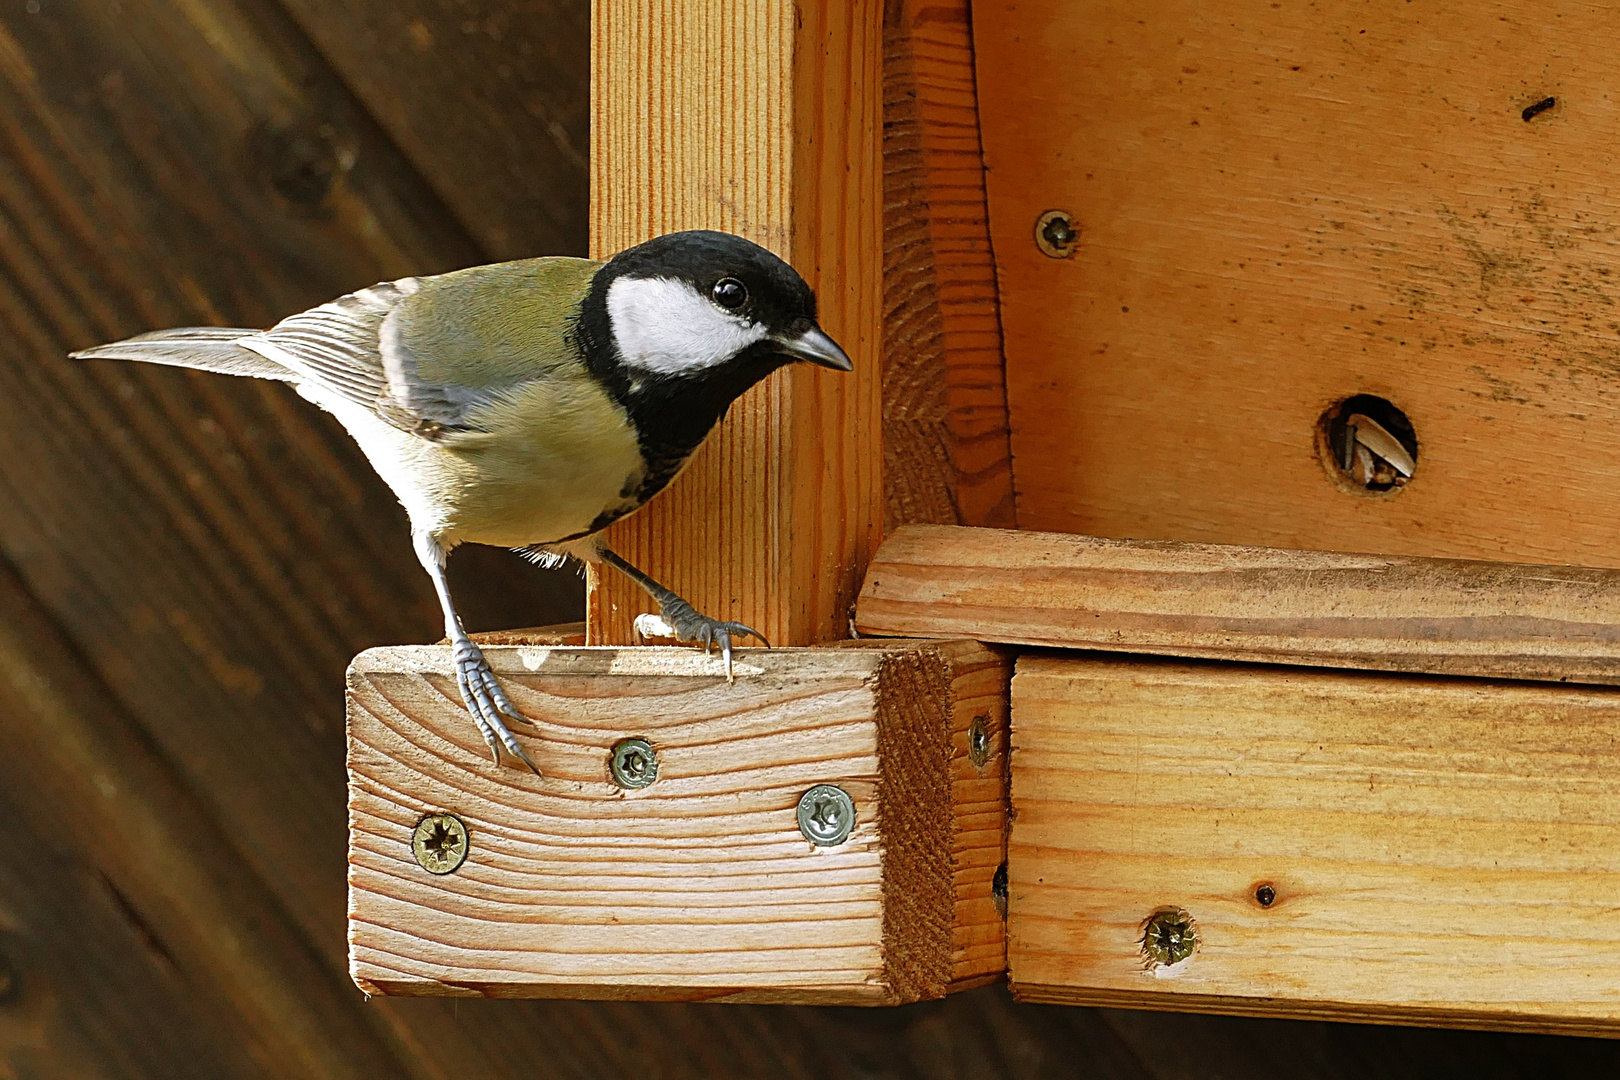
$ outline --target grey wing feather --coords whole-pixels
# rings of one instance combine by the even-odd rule
[[[227,374],[284,381],[296,381],[297,376],[287,368],[261,355],[241,347],[239,342],[259,332],[247,329],[212,327],[193,327],[150,332],[118,342],[70,353],[73,359],[110,359],[147,362]]]
[[[402,348],[396,352],[386,346],[388,317],[401,301],[421,288],[418,279],[409,278],[382,283],[289,317],[265,331],[203,327],[154,332],[72,354],[75,358],[136,360],[300,383],[313,383],[373,411],[395,427],[432,440],[448,431],[465,430],[462,421],[470,407],[487,400],[487,392],[431,383],[420,379],[414,357]]]
[[[278,361],[301,376],[370,409],[393,426],[428,439],[436,439],[448,431],[459,430],[468,406],[482,400],[475,392],[429,383],[419,378],[414,358],[391,350],[390,316],[401,301],[421,288],[418,279],[408,278],[379,284],[286,319],[269,330],[244,341],[243,346]]]
[[[377,409],[381,400],[390,397],[390,388],[380,352],[380,333],[383,322],[399,301],[417,290],[414,278],[398,282],[382,283],[286,318],[270,329],[243,341],[243,346],[278,362],[310,380],[368,408]]]
[[[420,375],[417,358],[404,342],[398,318],[389,318],[382,323],[380,344],[382,360],[392,395],[390,406],[419,423],[445,428],[462,428],[468,411],[491,400],[493,393],[487,388],[472,388],[424,380]],[[384,416],[397,424],[396,419]]]

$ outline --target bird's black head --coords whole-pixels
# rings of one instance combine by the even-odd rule
[[[688,231],[661,236],[620,253],[608,262],[594,279],[587,308],[599,305],[617,358],[631,379],[716,381],[737,387],[738,393],[779,366],[800,360],[844,371],[852,369],[848,357],[816,324],[816,300],[810,287],[791,266],[764,248],[740,237],[715,231]]]
[[[643,501],[665,485],[737,397],[776,369],[800,361],[842,371],[853,369],[847,354],[816,324],[816,296],[794,268],[761,246],[734,235],[709,230],[666,234],[619,253],[597,272],[580,310],[576,331],[587,366],[622,406],[636,428],[649,471],[637,498]]]

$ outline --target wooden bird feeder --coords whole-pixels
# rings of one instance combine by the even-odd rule
[[[593,246],[602,254],[677,228],[723,228],[761,241],[803,270],[856,372],[784,371],[746,396],[672,489],[612,531],[614,547],[711,614],[756,625],[784,649],[741,651],[735,684],[693,649],[634,647],[632,624],[647,598],[612,574],[592,576],[584,637],[518,635],[487,647],[492,665],[538,729],[522,733],[545,777],[493,767],[456,697],[447,647],[374,649],[350,670],[351,964],[370,993],[897,1003],[1007,976],[1024,1000],[1610,1034],[1620,1027],[1620,486],[1620,247],[1606,143],[1619,90],[1608,13],[1502,2],[1343,8],[1174,0],[1147,3],[597,0],[593,12]]]

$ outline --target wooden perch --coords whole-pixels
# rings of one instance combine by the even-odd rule
[[[855,622],[862,634],[970,637],[1000,642],[1294,664],[1609,684],[1620,683],[1620,571],[1594,569],[1095,538],[1082,536],[933,526],[907,526],[886,540],[868,571]]]
[[[885,1004],[931,997],[1001,977],[1005,969],[1004,935],[991,884],[1004,853],[1007,657],[973,642],[883,642],[822,649],[741,650],[734,685],[724,681],[718,659],[689,648],[486,647],[486,656],[516,705],[538,724],[519,733],[545,778],[493,765],[456,692],[447,646],[376,648],[357,657],[349,672],[350,962],[354,981],[370,994],[544,996]],[[836,846],[811,846],[798,821],[800,798],[817,785],[835,785],[852,797],[854,830]],[[431,874],[413,853],[413,834],[428,815],[449,814],[466,830],[465,861],[450,873]],[[609,760],[617,743],[645,738],[656,756],[656,780],[637,790],[614,783]]]
[[[1612,914],[1620,887],[1620,698],[1613,690],[1147,660],[1119,661],[1054,656],[1021,658],[1014,684],[1009,960],[1014,993],[1025,1000],[1352,1020],[1620,1035],[1620,924]]]

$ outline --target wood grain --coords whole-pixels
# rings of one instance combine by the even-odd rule
[[[256,326],[378,279],[478,262],[478,250],[277,7],[259,0],[177,4],[162,0],[64,0],[0,12],[0,550],[71,644],[42,678],[101,682],[236,858],[213,879],[250,893],[241,909],[279,911],[300,931],[285,950],[313,950],[329,982],[301,993],[338,1011],[355,1000],[344,976],[341,672],[357,650],[381,641],[433,640],[441,626],[430,586],[411,553],[404,514],[337,425],[282,387],[166,369],[68,362],[67,351],[155,327],[208,323]],[[337,1032],[351,1054],[311,1074],[418,1075],[488,1076],[500,1026],[489,1017],[417,1016],[442,1035],[417,1047],[395,1011],[372,1006],[357,1016],[389,1049]],[[461,602],[480,619],[531,605],[512,625],[567,618],[566,593],[549,602],[541,574],[508,555],[484,562],[484,576],[465,579],[471,553],[451,560]],[[240,971],[196,967],[247,985],[277,975],[239,949]],[[242,1038],[278,1045],[274,1016],[258,1013],[267,1031]]]
[[[1025,656],[1015,675],[1009,937],[1010,975],[1016,995],[1035,1000],[1374,1021],[1614,1034],[1620,1031],[1620,932],[1610,915],[1620,876],[1620,697],[1613,690],[1158,662]],[[1164,905],[1185,909],[1198,924],[1199,949],[1177,969],[1145,970],[1143,922]],[[1262,883],[1274,889],[1270,907],[1256,900]]]
[[[987,641],[1279,663],[1606,684],[1620,683],[1620,574],[1613,570],[1108,539],[1054,534],[908,525],[889,537],[870,566],[855,619],[860,633],[909,636],[972,636]]]
[[[26,882],[78,900],[82,914],[98,916],[76,926],[78,948],[57,942],[49,972],[25,969],[17,977],[42,980],[31,1006],[40,1009],[53,999],[67,1008],[57,1023],[84,1019],[85,1006],[116,986],[130,993],[152,985],[153,999],[99,1002],[114,1013],[113,1026],[131,1034],[149,1026],[168,1029],[129,1048],[92,1029],[61,1033],[95,1070],[122,1071],[131,1058],[147,1062],[158,1045],[184,1055],[201,1070],[212,1063],[228,1074],[318,1078],[357,1078],[402,1074],[403,1068],[359,1006],[312,952],[300,927],[267,893],[201,804],[152,750],[147,736],[93,676],[81,671],[72,649],[6,564],[0,563],[0,778],[15,812],[6,818],[11,845],[6,893]],[[201,1037],[187,1038],[173,1026],[187,1018],[208,1025]],[[36,947],[49,939],[35,926],[6,921],[5,933],[35,932]],[[49,987],[73,971],[101,985]]]
[[[1015,1],[976,21],[975,45],[1006,348],[1020,527],[1097,535],[1603,566],[1619,566],[1620,384],[1614,377],[1620,251],[1607,141],[1620,101],[1620,74],[1611,61],[1620,31],[1607,8],[1486,0],[1472,3],[1250,4],[1238,0]],[[1387,498],[1344,490],[1321,460],[1315,426],[1328,406],[1358,392],[1387,397],[1412,420],[1421,452],[1413,482]],[[1037,215],[1055,207],[1075,214],[1081,238],[1072,258],[1048,259],[1032,242]],[[1526,123],[1523,107],[1551,95],[1557,106]]]
[[[900,0],[885,5],[883,81],[884,285],[883,392],[885,527],[907,522],[1010,527],[1014,522],[1001,337],[980,147],[968,0]]]
[[[994,897],[993,884],[997,870],[1006,861],[1008,817],[1009,686],[1013,671],[1013,653],[966,640],[935,645],[946,659],[949,675],[950,770],[952,817],[950,856],[953,890],[951,991],[1003,980],[1006,973],[1006,927],[1004,910]],[[982,726],[988,744],[981,760],[975,760],[969,744],[976,723]]]
[[[588,98],[581,91],[589,77],[589,7],[573,0],[523,0],[519,3],[466,0],[451,4],[428,0],[281,0],[283,4],[446,205],[471,232],[491,261],[551,254],[584,255],[587,244],[588,168]]]
[[[453,692],[448,647],[392,647],[364,652],[350,669],[350,973],[367,993],[884,1003],[934,997],[1002,974],[1002,927],[989,884],[1004,849],[1002,774],[1007,658],[972,642],[871,644],[828,650],[749,650],[739,655],[737,682],[727,685],[715,659],[684,648],[596,649],[508,646],[485,650],[518,708],[538,721],[526,743],[545,779],[494,768]],[[859,817],[850,839],[835,847],[814,848],[801,837],[794,813],[801,794],[817,783],[835,783],[853,796]],[[414,864],[410,833],[425,812],[458,814],[471,835],[469,861],[452,875],[433,877]],[[632,736],[647,738],[658,753],[658,779],[644,790],[622,791],[608,775],[611,746]],[[997,751],[981,766],[968,760],[968,727],[985,716]]]
[[[880,537],[882,522],[880,385],[881,249],[880,106],[881,12],[878,0],[841,0],[808,6],[773,0],[741,5],[722,0],[597,0],[593,7],[592,252],[604,256],[659,233],[688,228],[718,228],[747,236],[789,260],[817,290],[821,323],[852,357],[856,371],[845,374],[800,366],[780,372],[743,397],[682,476],[649,507],[608,531],[613,548],[711,616],[743,620],[777,644],[802,645],[846,636],[859,576]],[[587,618],[592,642],[625,644],[633,641],[632,618],[650,607],[648,597],[617,574],[591,573]]]

